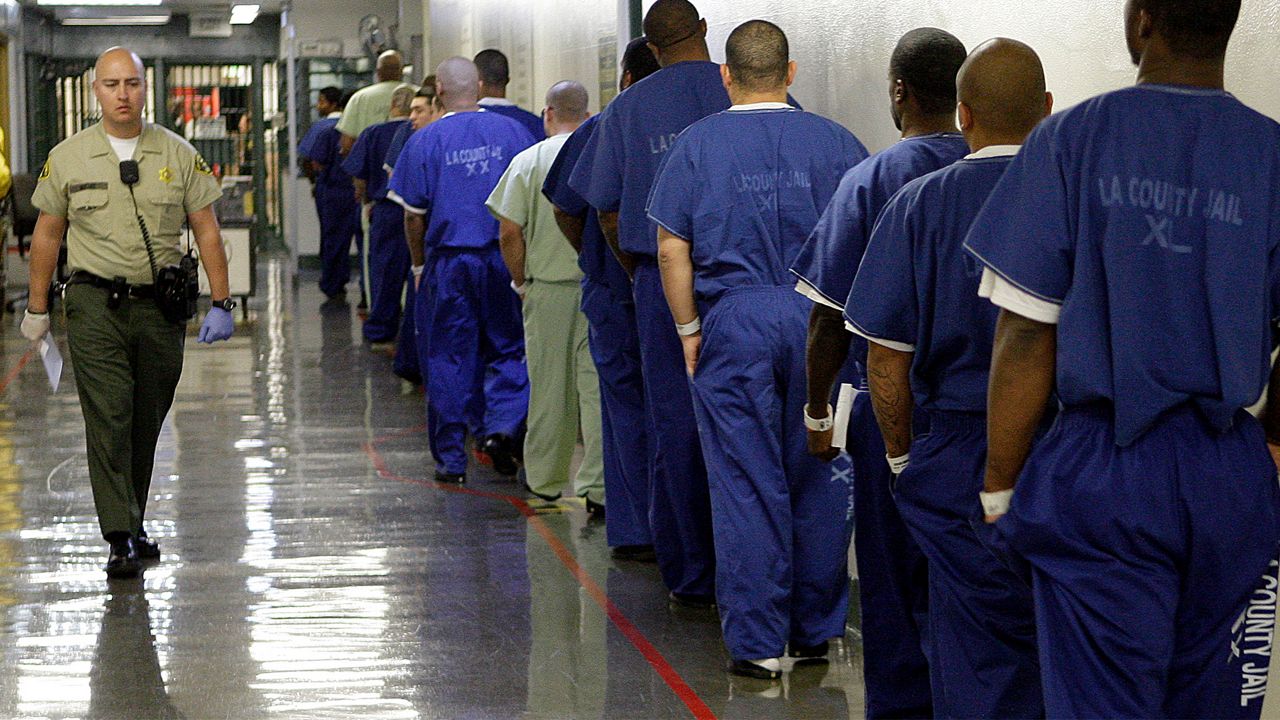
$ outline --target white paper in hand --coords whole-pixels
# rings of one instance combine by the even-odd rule
[[[832,447],[845,450],[848,428],[855,396],[860,391],[850,383],[841,384],[834,416]]]
[[[40,342],[39,350],[50,386],[55,393],[58,389],[63,368],[63,359],[56,344],[50,336],[46,335]]]

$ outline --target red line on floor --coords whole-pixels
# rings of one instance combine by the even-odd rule
[[[34,345],[19,359],[17,364],[8,374],[0,384],[0,394],[4,393],[8,387],[21,371],[34,357],[36,349]]]
[[[608,597],[604,590],[581,566],[574,555],[537,514],[535,510],[520,497],[504,494],[398,475],[391,470],[378,449],[378,445],[391,440],[425,432],[425,425],[379,437],[363,444],[363,448],[378,474],[385,479],[428,487],[444,491],[484,498],[507,503],[523,515],[550,547],[560,560],[615,625],[639,652],[695,717],[701,720],[716,720],[715,714],[633,622]]]

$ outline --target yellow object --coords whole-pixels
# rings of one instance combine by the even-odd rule
[[[8,163],[2,152],[0,152],[0,198],[6,195],[10,192],[12,184],[12,174]],[[4,146],[4,131],[0,128],[0,147]]]

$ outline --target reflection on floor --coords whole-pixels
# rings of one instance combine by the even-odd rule
[[[190,343],[178,398],[161,441],[148,525],[164,556],[140,581],[107,584],[101,568],[107,550],[99,538],[88,486],[82,425],[70,370],[56,395],[10,322],[2,333],[5,384],[0,409],[0,718],[680,718],[855,718],[863,716],[860,663],[855,643],[838,645],[827,667],[796,669],[780,685],[730,681],[715,616],[675,615],[669,610],[654,566],[614,562],[608,557],[603,528],[570,501],[536,511],[524,504],[514,484],[482,471],[460,493],[434,486],[422,424],[422,397],[390,375],[390,358],[361,344],[354,307],[326,306],[309,278],[294,291],[274,263],[263,274],[253,327],[242,327],[233,341],[211,348]]]

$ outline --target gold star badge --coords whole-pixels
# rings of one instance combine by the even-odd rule
[[[162,168],[159,172],[159,179],[163,182],[167,184],[171,183],[173,178],[173,174],[170,168],[166,166]]]

